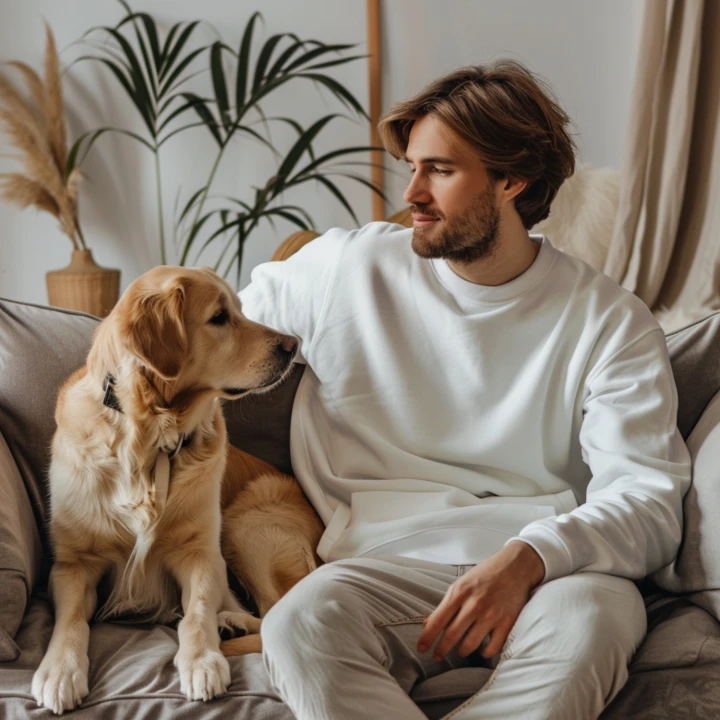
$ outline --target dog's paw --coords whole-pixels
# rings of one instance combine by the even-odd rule
[[[247,612],[227,611],[218,612],[217,624],[221,639],[224,641],[250,634],[259,633],[261,620]]]
[[[39,706],[47,708],[58,715],[79,705],[84,697],[88,694],[88,681],[87,658],[76,658],[72,656],[63,656],[59,658],[53,658],[46,656],[33,677],[31,689],[32,694]]]
[[[225,657],[217,650],[208,649],[193,656],[189,656],[179,651],[175,658],[175,664],[179,671],[181,690],[189,700],[209,700],[226,690],[231,680],[229,664]]]

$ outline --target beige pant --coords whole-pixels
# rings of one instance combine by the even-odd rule
[[[401,558],[379,557],[339,561],[323,566],[299,583],[267,614],[262,626],[265,664],[279,693],[300,720],[425,720],[425,716],[407,695],[416,683],[452,668],[466,666],[470,662],[452,653],[441,663],[434,662],[431,650],[421,655],[415,647],[425,619],[439,603],[450,586],[467,568]],[[627,664],[646,633],[646,617],[643,601],[632,581],[593,573],[580,573],[546,583],[537,589],[519,617],[486,685],[447,717],[455,720],[516,719],[580,720],[597,717],[627,681]]]

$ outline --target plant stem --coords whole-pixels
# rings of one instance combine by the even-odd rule
[[[217,170],[224,151],[228,143],[226,143],[221,146],[211,169],[209,177],[199,201],[196,213],[192,223],[189,228],[188,232],[191,232],[198,222],[205,202],[209,193],[210,188]]]
[[[78,221],[76,219],[76,228],[79,240],[80,240],[82,250],[87,250],[87,246],[82,232]]]
[[[155,158],[156,183],[158,210],[161,259],[161,265],[167,265],[165,248],[164,225],[163,210],[161,186],[161,177],[159,157],[159,148],[156,146],[154,150]]]

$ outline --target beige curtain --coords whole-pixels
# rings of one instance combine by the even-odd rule
[[[697,317],[720,307],[720,0],[646,0],[628,137],[622,175],[619,207],[610,249],[604,271],[641,298],[656,312],[669,308],[676,316]]]

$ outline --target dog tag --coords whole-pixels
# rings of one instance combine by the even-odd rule
[[[167,499],[169,486],[170,468],[170,461],[168,455],[165,451],[161,451],[158,456],[155,466],[154,480],[155,490],[155,501],[158,519],[163,512]]]

